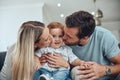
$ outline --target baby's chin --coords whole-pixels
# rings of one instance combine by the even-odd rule
[[[61,47],[61,45],[52,45],[51,47],[55,48],[56,49]]]
[[[56,46],[53,48],[60,48],[60,46]]]

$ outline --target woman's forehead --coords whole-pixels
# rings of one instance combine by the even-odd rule
[[[49,29],[46,27],[45,27],[41,36],[41,38],[45,38],[44,39],[48,37],[49,35]]]

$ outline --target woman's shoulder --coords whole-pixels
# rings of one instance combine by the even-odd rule
[[[7,53],[12,53],[14,51],[15,47],[16,44],[11,45],[7,50]]]
[[[15,48],[15,44],[11,45],[7,50],[6,56],[5,59],[4,64],[0,73],[1,80],[9,80],[7,79],[12,80],[11,76],[12,77],[11,75],[12,71],[12,57],[15,55],[12,54]]]

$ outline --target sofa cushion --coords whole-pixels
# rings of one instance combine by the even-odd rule
[[[2,52],[0,52],[0,72],[2,68],[2,66],[3,66],[6,54],[6,51]]]

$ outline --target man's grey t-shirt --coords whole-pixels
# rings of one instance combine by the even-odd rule
[[[75,55],[81,59],[87,61],[93,61],[103,65],[112,65],[112,63],[108,60],[113,57],[115,57],[119,52],[120,54],[120,50],[118,46],[118,42],[114,35],[108,30],[101,27],[96,26],[95,30],[91,36],[89,41],[86,45],[82,46],[76,45],[70,47],[72,48]],[[106,80],[107,77],[104,77],[99,80]]]

